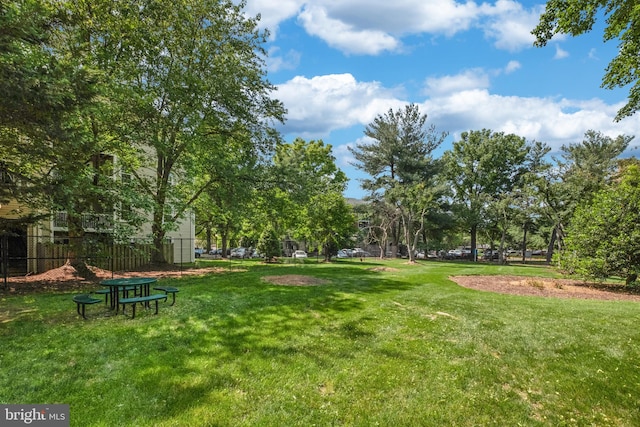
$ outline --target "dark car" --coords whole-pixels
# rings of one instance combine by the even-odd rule
[[[483,259],[488,260],[498,260],[499,258],[499,251],[486,250],[483,254]]]

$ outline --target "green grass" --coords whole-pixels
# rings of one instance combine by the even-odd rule
[[[640,336],[638,303],[537,298],[495,294],[462,288],[447,279],[452,274],[511,274],[552,277],[553,273],[541,267],[432,262],[410,265],[403,261],[346,261],[324,264],[309,260],[302,264],[269,266],[254,262],[218,262],[229,270],[222,274],[166,280],[162,284],[180,287],[175,306],[162,305],[158,317],[142,309],[135,319],[113,315],[102,305],[87,306],[88,322],[78,317],[70,294],[0,295],[0,403],[69,403],[72,426],[301,426],[320,425],[471,426],[486,425],[509,426],[640,426]],[[329,285],[303,287],[276,286],[260,280],[265,275],[302,274],[329,280]],[[371,267],[391,267],[378,272]]]

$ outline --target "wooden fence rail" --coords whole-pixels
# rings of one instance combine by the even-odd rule
[[[117,271],[134,270],[149,265],[155,248],[152,244],[106,244],[98,243],[82,249],[84,253],[78,254],[78,258],[83,259],[90,265],[106,270]],[[37,272],[41,273],[64,265],[69,257],[71,245],[65,244],[37,243],[36,253],[37,263]],[[169,264],[173,263],[173,243],[166,243],[162,248],[165,259]]]

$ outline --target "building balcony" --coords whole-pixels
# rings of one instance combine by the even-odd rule
[[[114,218],[113,214],[103,214],[87,213],[82,215],[82,226],[85,232],[112,232],[114,228]],[[55,213],[53,220],[53,227],[54,231],[68,231],[68,217],[67,212],[60,211]]]

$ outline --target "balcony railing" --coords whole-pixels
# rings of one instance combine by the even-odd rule
[[[89,213],[85,214],[82,214],[82,226],[85,231],[108,232],[113,231],[114,225],[114,221],[113,214],[98,214]],[[55,213],[53,223],[54,229],[61,230],[68,230],[68,216],[67,212],[60,211]]]

